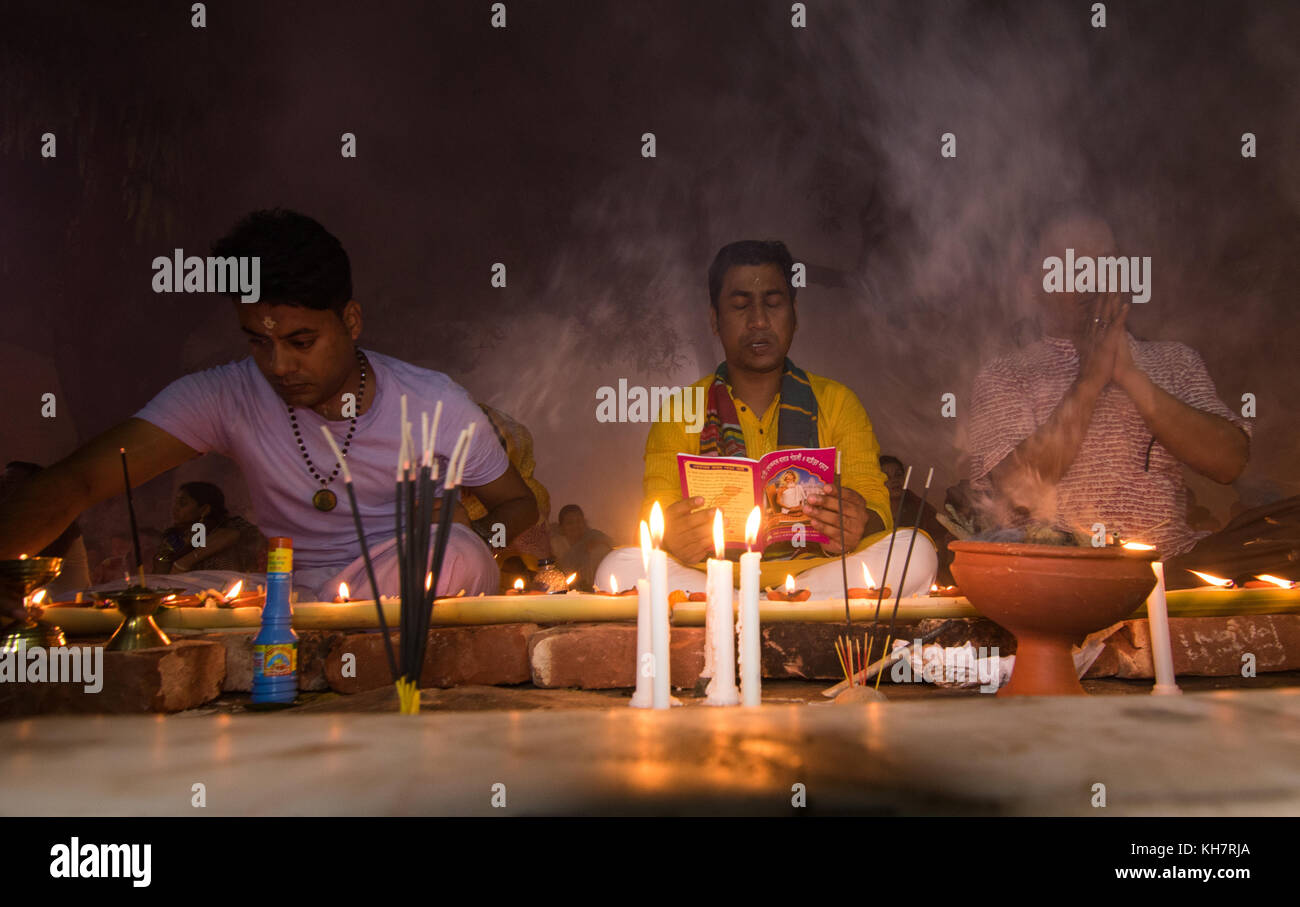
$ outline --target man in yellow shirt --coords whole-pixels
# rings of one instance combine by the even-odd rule
[[[864,562],[877,583],[881,583],[892,520],[889,495],[878,461],[879,446],[864,408],[851,390],[833,380],[804,372],[786,358],[797,324],[791,255],[782,242],[740,241],[722,248],[709,268],[710,324],[727,357],[717,370],[691,386],[704,389],[708,406],[702,429],[692,434],[684,422],[661,419],[653,424],[646,444],[643,514],[658,500],[666,515],[664,546],[670,555],[669,587],[704,592],[703,560],[713,555],[712,526],[714,515],[701,498],[682,499],[677,453],[758,458],[776,449],[833,447],[840,451],[844,490],[842,514],[833,486],[824,485],[802,503],[810,527],[831,540],[820,545],[765,552],[762,568],[763,588],[782,584],[787,574],[799,576],[797,587],[811,589],[813,599],[842,597],[844,588],[839,564],[841,521],[847,550],[849,586],[862,586]],[[918,533],[903,592],[907,596],[930,588],[938,565],[934,547],[924,535]],[[610,553],[597,572],[601,579],[614,575],[622,589],[644,574],[638,548],[623,548]],[[911,530],[899,530],[886,584],[898,590]]]

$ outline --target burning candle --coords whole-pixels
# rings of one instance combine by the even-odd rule
[[[740,557],[740,612],[738,629],[740,661],[742,705],[757,706],[761,704],[761,675],[759,602],[761,553],[753,550],[761,520],[761,509],[755,506],[747,520],[745,533],[747,552]]]
[[[335,603],[347,603],[349,600],[350,591],[346,582],[340,582],[337,594],[334,600]]]
[[[636,581],[636,588],[638,600],[637,621],[637,651],[635,669],[635,691],[630,703],[633,708],[650,708],[653,704],[653,694],[650,672],[653,664],[651,621],[650,588],[648,578],[641,578]],[[644,520],[640,522],[640,539],[643,568],[648,574],[651,543],[647,524]]]
[[[1297,583],[1286,579],[1271,575],[1265,574],[1256,576],[1258,580],[1277,586],[1283,589],[1293,589],[1297,587]]]
[[[734,571],[732,561],[725,559],[725,541],[722,512],[719,508],[715,513],[713,532],[716,557],[707,560],[706,640],[706,661],[712,678],[706,690],[706,705],[731,706],[739,704],[740,698],[735,683],[735,648],[733,623],[734,617],[733,607]]]
[[[1176,695],[1182,692],[1177,685],[1173,666],[1169,627],[1168,622],[1163,563],[1155,560],[1151,565],[1158,582],[1147,600],[1149,630],[1152,638],[1155,673],[1155,684],[1152,691],[1152,695]]]
[[[651,640],[654,670],[653,679],[653,708],[666,709],[671,707],[669,650],[670,640],[668,597],[667,564],[666,553],[661,548],[664,532],[664,519],[662,509],[657,501],[653,504],[650,514],[649,531],[652,544],[648,559],[648,572],[651,609]]]

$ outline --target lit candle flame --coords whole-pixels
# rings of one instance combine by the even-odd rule
[[[752,551],[757,539],[762,517],[760,507],[756,506],[752,509],[746,522],[745,537],[748,550]]]
[[[1122,547],[1127,550],[1146,551],[1155,550],[1156,546],[1144,543],[1133,541],[1123,542]]]
[[[338,589],[338,598],[340,602],[345,602],[349,601],[349,595],[350,591],[348,585],[344,582],[340,582]]]
[[[621,591],[615,575],[611,573],[609,580],[609,587],[611,594],[617,595]]]
[[[650,537],[653,547],[657,549],[661,547],[664,535],[665,528],[663,512],[657,500],[653,504],[649,517],[649,527]]]
[[[522,577],[515,579],[514,585],[514,589],[519,592],[523,591],[525,587],[524,581]]]
[[[1224,587],[1228,587],[1234,585],[1232,580],[1193,570],[1190,572],[1201,578],[1206,582],[1215,586]]]
[[[643,519],[640,523],[640,543],[643,566],[643,570],[648,572],[648,566],[651,543],[649,530],[646,521]]]
[[[566,579],[566,586],[570,585],[577,578],[578,574],[576,572],[569,575]]]
[[[426,593],[430,590],[432,582],[432,575],[431,571],[426,573],[426,580],[424,586]]]
[[[228,589],[222,598],[228,602],[232,601],[238,596],[242,589],[242,580],[237,580]],[[346,585],[341,585],[341,591],[346,595]]]
[[[795,589],[794,581],[792,575],[787,574],[785,585],[785,590],[788,595],[794,593]]]
[[[868,590],[873,590],[876,588],[873,577],[865,563],[862,564],[865,584]]]
[[[1297,583],[1286,579],[1271,575],[1265,574],[1263,575],[1257,575],[1256,578],[1262,581],[1274,584],[1284,589],[1291,589],[1296,588]]]
[[[46,596],[46,589],[41,589],[31,596],[31,604],[36,605],[40,605],[44,600]]]
[[[715,557],[720,560],[724,558],[725,552],[724,525],[722,511],[719,509],[715,509],[715,516],[713,524],[713,537],[715,552]]]

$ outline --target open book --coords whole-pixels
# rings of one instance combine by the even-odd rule
[[[825,535],[815,530],[802,508],[809,494],[821,492],[823,484],[834,485],[835,448],[773,450],[758,460],[736,457],[717,457],[677,454],[683,497],[703,497],[705,510],[719,509],[723,512],[725,544],[728,549],[744,551],[746,547],[744,536],[745,524],[753,507],[760,506],[763,511],[763,527],[754,549],[765,552],[771,546],[786,547],[800,533],[807,545],[829,541]]]

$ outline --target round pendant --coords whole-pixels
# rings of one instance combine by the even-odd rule
[[[312,500],[313,505],[319,510],[325,512],[333,510],[337,503],[337,497],[333,492],[326,488],[322,488],[313,495]]]

